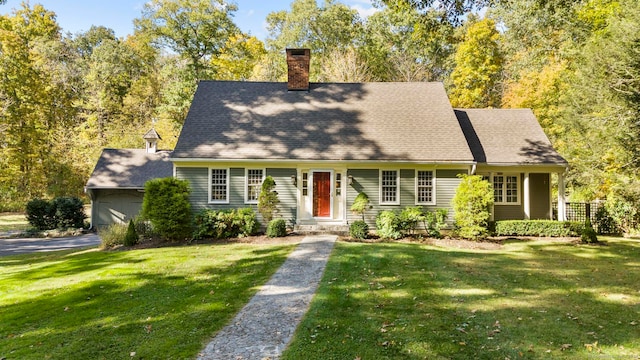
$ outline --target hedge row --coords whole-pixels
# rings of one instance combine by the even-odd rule
[[[548,220],[509,220],[505,221],[497,221],[495,224],[495,234],[498,236],[527,236],[550,237],[554,237],[581,236],[584,230],[584,224],[577,222],[563,222]]]

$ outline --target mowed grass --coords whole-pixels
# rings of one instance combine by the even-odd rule
[[[0,257],[0,359],[172,359],[195,358],[216,331],[222,328],[284,261],[295,245],[264,245],[230,244],[169,247],[134,251],[104,252],[94,250]]]
[[[0,231],[9,231],[14,230],[19,231],[23,231],[28,229],[29,225],[26,219],[25,215],[21,214],[11,213],[0,213]]]
[[[608,246],[590,246],[537,241],[511,242],[498,251],[466,250],[402,243],[365,244],[357,243],[337,243],[316,296],[283,359],[581,359],[588,358],[619,359],[638,359],[640,355],[640,241],[604,238]]]

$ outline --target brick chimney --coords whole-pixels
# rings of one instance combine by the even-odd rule
[[[286,56],[288,72],[288,91],[309,91],[309,79],[310,57],[310,49],[286,49]]]

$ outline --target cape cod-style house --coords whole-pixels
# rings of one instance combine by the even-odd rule
[[[481,174],[493,183],[495,201],[493,219],[552,219],[552,176],[557,177],[559,214],[564,214],[563,176],[568,164],[554,149],[531,111],[527,109],[453,109],[442,83],[430,82],[392,83],[309,83],[310,50],[289,48],[286,52],[289,82],[200,81],[175,149],[167,156],[174,168],[165,175],[188,180],[192,189],[191,202],[194,209],[256,207],[261,183],[269,175],[274,178],[280,201],[280,216],[300,226],[345,225],[358,217],[348,211],[358,192],[366,192],[373,206],[367,213],[367,221],[372,227],[378,211],[419,205],[429,209],[449,208],[459,181],[458,174]],[[86,188],[97,189],[95,184],[108,182],[115,187],[127,181],[105,180],[96,181],[106,157],[114,160],[116,155],[107,153],[100,160]],[[133,164],[134,154],[117,153],[122,164]],[[115,170],[110,176],[124,180],[126,175]]]

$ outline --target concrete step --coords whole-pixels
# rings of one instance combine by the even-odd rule
[[[338,235],[345,236],[349,234],[349,226],[345,225],[327,225],[318,224],[314,225],[296,225],[294,228],[294,232],[301,234],[333,234]]]

